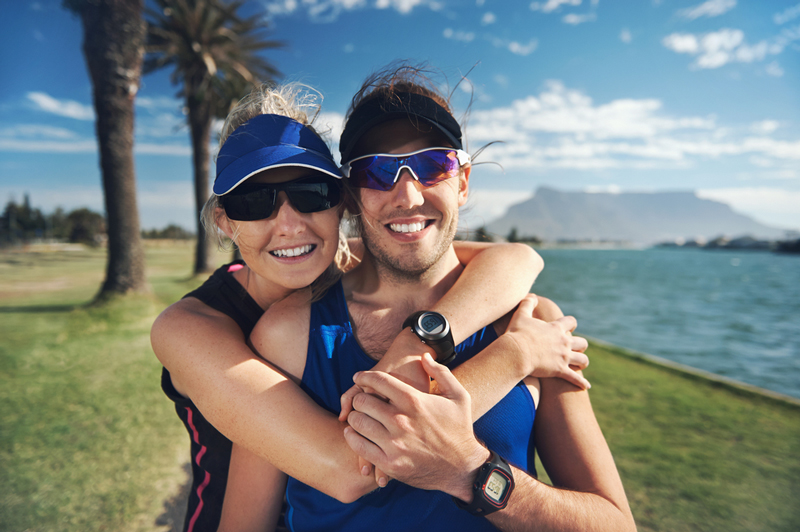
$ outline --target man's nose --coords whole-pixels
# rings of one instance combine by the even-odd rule
[[[400,175],[392,190],[394,206],[399,208],[408,209],[420,206],[424,203],[424,198],[422,192],[422,185],[418,182],[407,168],[400,169]]]

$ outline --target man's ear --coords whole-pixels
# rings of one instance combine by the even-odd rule
[[[468,193],[469,179],[471,171],[471,165],[468,164],[463,167],[461,174],[459,177],[458,206],[460,207],[465,205],[468,198]]]

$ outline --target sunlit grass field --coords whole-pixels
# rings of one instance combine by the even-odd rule
[[[169,530],[176,499],[186,478],[189,439],[159,385],[160,367],[149,346],[149,326],[159,311],[202,281],[190,277],[192,248],[189,242],[147,243],[148,272],[153,294],[112,300],[100,306],[89,305],[102,280],[105,258],[102,249],[0,251],[0,531]],[[611,348],[593,345],[589,352],[592,363],[586,373],[593,384],[592,401],[617,462],[640,530],[800,531],[800,409],[634,360]]]

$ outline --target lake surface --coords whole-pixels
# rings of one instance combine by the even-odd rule
[[[547,264],[532,290],[556,301],[565,313],[574,315],[579,323],[577,331],[613,344],[658,356],[791,396],[800,397],[800,256],[758,252],[663,249],[627,250],[538,249]]]

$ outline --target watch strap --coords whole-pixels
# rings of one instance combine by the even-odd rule
[[[418,311],[413,313],[404,321],[402,329],[407,327],[411,327],[412,332],[424,343],[433,349],[437,355],[437,362],[441,364],[446,365],[453,361],[456,356],[455,345],[449,323],[446,318],[442,314],[431,311]],[[427,313],[434,313],[441,317],[447,324],[447,334],[443,337],[439,339],[433,339],[426,336],[424,332],[418,326],[418,321],[420,317]]]

